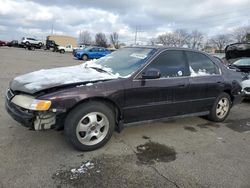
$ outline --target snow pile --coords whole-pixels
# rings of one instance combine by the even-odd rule
[[[91,61],[80,65],[65,67],[50,69],[44,70],[44,69],[26,74],[21,76],[15,77],[14,82],[18,83],[24,86],[25,88],[34,90],[38,90],[56,86],[66,84],[76,83],[80,82],[93,81],[111,79],[115,79],[119,77],[119,75],[117,74],[112,74],[112,70],[105,68],[103,72],[101,71],[96,70],[90,67],[96,67],[101,69],[104,68],[99,65],[94,63],[94,61]]]
[[[207,73],[205,69],[199,69],[198,72],[195,72],[191,66],[189,66],[190,72],[192,77],[198,76],[202,76],[211,75],[210,73]]]
[[[81,167],[71,169],[70,172],[71,172],[70,177],[70,179],[77,179],[80,175],[85,174],[89,170],[94,168],[94,163],[93,163],[89,161],[88,161],[84,163],[80,166]]]

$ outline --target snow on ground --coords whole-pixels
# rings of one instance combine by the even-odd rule
[[[71,173],[70,179],[76,179],[83,174],[85,174],[89,170],[94,168],[94,163],[90,162],[92,161],[88,161],[84,163],[80,166],[81,167],[71,169],[70,171]]]

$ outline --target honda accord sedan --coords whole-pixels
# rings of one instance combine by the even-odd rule
[[[242,100],[241,74],[229,69],[211,56],[205,53],[188,49],[177,48],[155,47],[130,47],[121,49],[100,59],[86,62],[81,65],[37,71],[16,77],[11,82],[6,94],[6,108],[11,117],[21,124],[35,130],[41,130],[54,128],[58,129],[63,128],[67,139],[75,148],[84,151],[94,150],[104,145],[111,137],[114,130],[121,131],[124,127],[137,123],[157,121],[170,118],[179,118],[189,116],[203,116],[212,121],[221,122],[227,117],[232,106]]]

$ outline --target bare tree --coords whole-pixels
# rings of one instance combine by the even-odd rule
[[[182,29],[178,29],[171,33],[166,33],[158,36],[156,40],[158,44],[159,43],[167,46],[174,47],[183,47],[187,45],[188,45],[190,37],[189,33],[186,30]]]
[[[87,31],[81,31],[83,32],[80,31],[79,41],[81,44],[90,45],[92,42],[91,36],[89,32]]]
[[[119,38],[118,33],[114,32],[111,34],[110,35],[110,42],[114,47],[114,48],[118,49],[119,47]]]
[[[246,37],[249,32],[250,34],[250,26],[245,26],[243,27],[239,27],[234,30],[233,29],[232,35],[232,39],[236,42],[243,42],[247,40]]]
[[[97,33],[95,37],[95,41],[96,45],[103,47],[107,47],[107,39],[105,34],[103,33]]]
[[[157,39],[155,38],[150,38],[148,42],[148,45],[152,45],[153,46],[157,44]]]
[[[171,33],[164,33],[166,34],[159,35],[156,39],[156,43],[163,44],[161,45],[168,46],[173,46],[172,42],[173,34]]]
[[[188,47],[194,49],[199,49],[201,48],[203,43],[204,37],[203,33],[202,33],[197,30],[193,30],[190,35],[189,41],[188,43]]]
[[[228,45],[231,41],[230,37],[229,35],[225,35],[221,34],[222,35],[218,35],[210,39],[210,42],[214,47],[219,48],[217,49],[221,52],[223,52],[223,51],[227,44]]]
[[[172,35],[172,45],[175,47],[183,47],[189,43],[190,36],[188,32],[186,30],[182,29],[178,29],[174,31]]]

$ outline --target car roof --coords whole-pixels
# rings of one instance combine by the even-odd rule
[[[180,50],[189,51],[201,53],[206,55],[210,55],[208,53],[194,49],[189,48],[173,47],[164,46],[148,45],[137,45],[133,46],[128,46],[124,48],[145,48],[152,49],[156,49],[160,51],[169,50]]]

